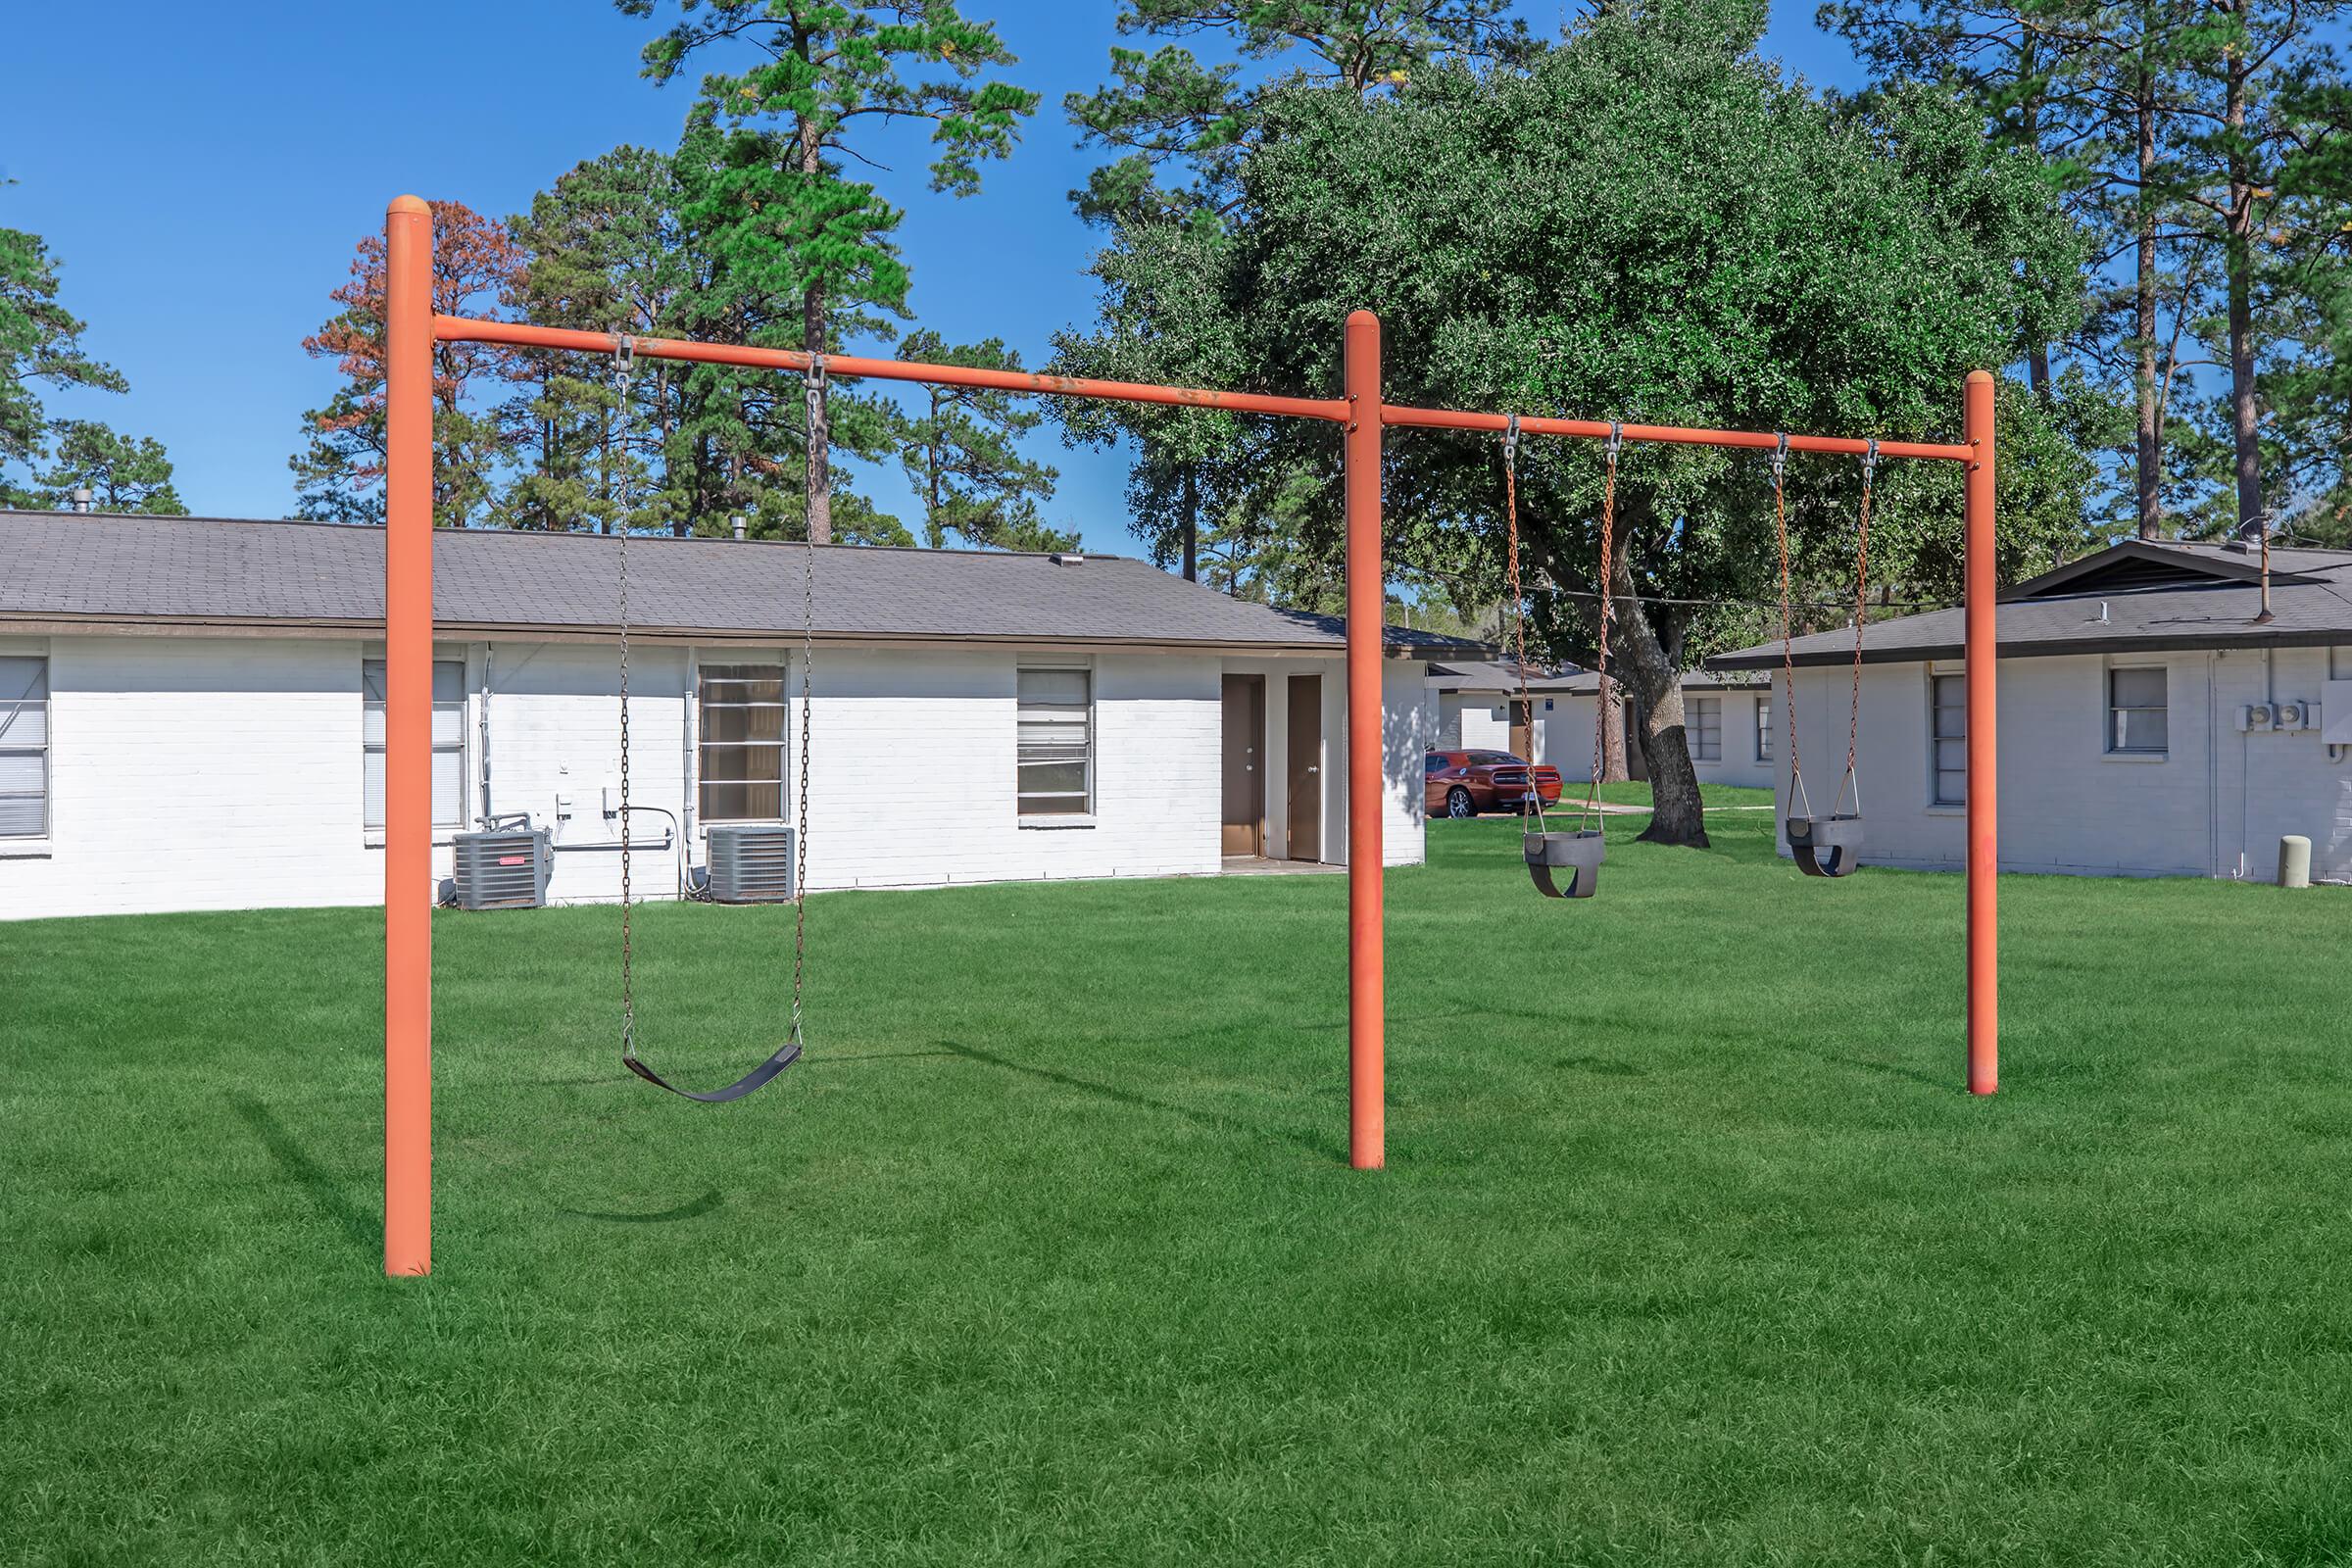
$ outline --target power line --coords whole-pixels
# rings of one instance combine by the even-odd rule
[[[1690,607],[1732,607],[1781,609],[1781,601],[1734,598],[1688,598],[1635,594],[1602,595],[1594,591],[1553,587],[1549,591],[1562,597],[1595,600],[1605,597],[1652,605]],[[1399,564],[1391,568],[1396,571],[1420,574],[1478,587],[1483,597],[1486,585],[1468,575],[1423,566]],[[1913,612],[1950,609],[1955,601],[1891,601],[1875,604],[1870,608]],[[1847,599],[1833,601],[1790,600],[1790,609],[1825,609],[1851,612],[1853,601]]]

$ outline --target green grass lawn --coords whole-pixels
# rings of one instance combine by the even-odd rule
[[[51,1564],[976,1563],[2170,1565],[2352,1563],[2352,1057],[2341,892],[2021,878],[2006,882],[2004,1092],[1988,1102],[1961,1094],[1961,882],[1876,870],[1826,884],[1774,859],[1768,813],[1721,813],[1708,854],[1635,846],[1621,816],[1598,900],[1550,904],[1528,888],[1508,820],[1433,824],[1431,864],[1390,878],[1389,1170],[1345,1167],[1344,879],[1280,877],[837,895],[814,901],[810,1056],[761,1098],[709,1110],[654,1093],[618,1067],[612,909],[439,917],[436,1276],[390,1283],[378,1276],[379,926],[367,910],[0,925],[1,1563]],[[790,911],[659,906],[639,922],[642,1043],[662,1069],[710,1084],[763,1054],[783,1013]]]

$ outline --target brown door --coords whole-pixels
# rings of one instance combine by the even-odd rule
[[[1287,856],[1291,859],[1318,860],[1322,853],[1322,740],[1320,675],[1291,675],[1288,690],[1288,729]]]
[[[1263,676],[1227,674],[1222,679],[1222,854],[1251,856],[1263,854],[1264,814],[1264,775],[1263,769],[1265,686]]]

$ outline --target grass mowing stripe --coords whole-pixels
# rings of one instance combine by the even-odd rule
[[[1960,1094],[1960,881],[1875,869],[1826,888],[1772,856],[1769,812],[1718,812],[1704,855],[1635,844],[1642,817],[1614,817],[1601,898],[1562,907],[1534,897],[1507,820],[1433,823],[1430,866],[1390,873],[1390,1170],[1345,1171],[1344,880],[1306,877],[976,888],[815,900],[809,1060],[751,1102],[705,1111],[644,1090],[618,1068],[612,910],[442,916],[436,923],[437,1276],[391,1285],[377,1278],[380,937],[368,910],[11,924],[0,973],[7,1379],[0,1379],[0,1558],[15,1563],[1008,1562],[2310,1564],[2352,1561],[2352,1165],[2338,895],[2182,882],[2005,881],[2004,1093],[1987,1103]],[[640,916],[644,1043],[664,1071],[715,1082],[767,1049],[784,1000],[788,911],[657,906]]]

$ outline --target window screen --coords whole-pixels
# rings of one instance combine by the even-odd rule
[[[44,838],[48,832],[48,664],[42,657],[0,657],[0,838]]]
[[[1694,698],[1689,703],[1688,727],[1693,760],[1720,760],[1722,756],[1722,718],[1720,698]]]
[[[1090,809],[1094,754],[1090,671],[1082,668],[1022,669],[1017,674],[1017,815],[1084,814]]]
[[[1966,804],[1966,677],[1962,675],[1934,675],[1931,680],[1932,804],[1956,806]]]
[[[464,825],[464,780],[466,674],[464,661],[435,661],[432,666],[432,821],[435,828],[457,828]],[[385,736],[386,662],[381,660],[363,661],[363,727],[365,826],[373,831],[385,827]]]
[[[1756,730],[1755,759],[1759,762],[1771,761],[1773,758],[1773,733],[1774,700],[1769,696],[1761,696],[1753,699]]]
[[[785,813],[784,788],[786,713],[784,667],[774,664],[709,664],[700,669],[699,812],[702,822],[780,821]]]
[[[2114,668],[2108,672],[2108,748],[2110,752],[2160,755],[2167,753],[2169,741],[2167,670],[2163,667]]]

